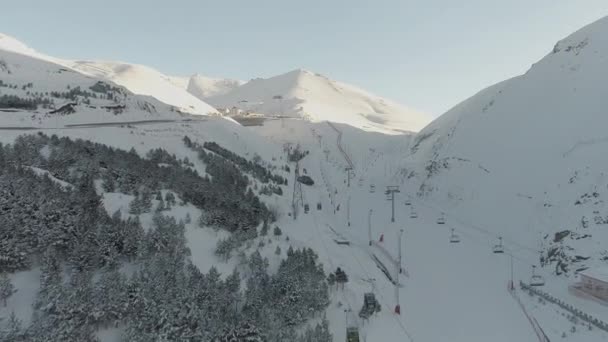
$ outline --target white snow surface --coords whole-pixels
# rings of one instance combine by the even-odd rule
[[[204,100],[210,97],[215,96],[223,95],[231,91],[245,83],[244,81],[237,80],[207,77],[199,74],[195,74],[188,79],[187,88],[188,92],[200,99]]]
[[[234,106],[243,110],[247,110],[272,116],[284,116],[309,119],[314,122],[323,121],[328,121],[348,124],[355,127],[369,131],[375,131],[392,134],[398,134],[407,131],[418,131],[431,120],[427,115],[401,106],[390,101],[369,93],[350,85],[332,80],[320,74],[299,69],[284,74],[266,79],[257,78],[223,95],[209,97],[205,100],[218,108],[230,108]]]
[[[135,94],[151,96],[164,103],[174,107],[185,113],[203,115],[218,113],[213,107],[192,95],[180,84],[180,78],[167,76],[156,70],[146,66],[121,62],[105,61],[78,61],[55,58],[38,52],[16,39],[0,32],[0,50],[9,51],[64,66],[72,70],[77,70],[83,74],[97,78],[107,80],[125,87]]]
[[[121,62],[97,61],[72,61],[69,65],[75,69],[89,75],[110,80],[117,84],[121,85],[137,94],[153,96],[160,101],[176,107],[181,111],[186,113],[204,115],[218,112],[214,108],[191,94],[183,88],[176,85],[176,80],[163,74],[156,70],[146,66]]]

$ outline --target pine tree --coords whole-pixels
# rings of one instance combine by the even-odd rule
[[[140,215],[142,212],[142,202],[138,193],[136,191],[134,195],[136,197],[130,202],[129,207],[129,213],[133,215]]]
[[[166,210],[165,203],[162,197],[160,197],[160,199],[155,211],[158,213],[159,212]]]
[[[141,208],[142,212],[146,213],[151,211],[152,207],[152,195],[149,189],[146,188],[142,191],[141,196]]]
[[[5,342],[22,342],[26,341],[25,333],[22,329],[22,322],[16,316],[14,311],[12,311],[6,324],[4,331],[0,330],[0,341]]]
[[[348,277],[346,273],[339,267],[338,267],[335,273],[335,279],[337,284],[343,289],[346,282],[348,282]]]
[[[16,291],[10,279],[6,273],[2,273],[1,275],[0,273],[0,300],[3,304],[3,306],[7,306],[7,299]]]

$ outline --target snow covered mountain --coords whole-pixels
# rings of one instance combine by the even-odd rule
[[[61,65],[87,75],[112,82],[119,85],[123,86],[135,94],[151,96],[162,102],[174,107],[178,110],[185,113],[204,115],[217,112],[214,108],[187,92],[185,88],[175,84],[178,78],[172,78],[163,74],[158,71],[148,67],[140,65],[118,62],[80,61],[64,60],[39,53],[16,39],[0,33],[0,49],[17,53]]]
[[[295,70],[285,74],[265,79],[258,78],[222,95],[218,95],[204,98],[218,108],[229,108],[233,107],[274,116],[284,116],[304,118],[314,121],[328,121],[348,124],[361,129],[389,133],[397,133],[405,131],[417,131],[429,122],[429,118],[425,115],[366,92],[353,86],[332,80],[322,75],[303,70]]]
[[[199,74],[195,74],[188,79],[187,90],[193,95],[202,100],[205,100],[210,97],[223,95],[235,89],[245,83],[244,81],[236,80],[207,77]]]
[[[184,117],[176,109],[149,96],[135,95],[127,89],[105,80],[83,74],[64,65],[55,63],[52,59],[27,50],[21,49],[16,52],[3,50],[4,45],[0,45],[0,109],[2,113],[1,126],[20,127],[34,127],[52,125],[89,124],[106,124],[130,121],[165,120],[180,120]],[[28,55],[20,54],[27,51]]]
[[[75,69],[90,75],[110,80],[125,87],[135,93],[139,94],[152,96],[163,102],[174,106],[187,113],[198,114],[208,114],[217,112],[214,108],[191,94],[182,87],[176,85],[176,79],[165,75],[149,67],[141,65],[118,62],[84,61],[72,61],[70,66]]]
[[[487,88],[452,109],[419,132],[411,145],[403,176],[410,189],[447,210],[490,233],[488,242],[501,234],[514,243],[532,260],[540,261],[538,251],[547,271],[573,277],[574,271],[606,263],[608,234],[605,227],[608,223],[608,188],[606,149],[608,141],[606,109],[608,105],[606,71],[608,67],[608,18],[604,18],[582,29],[557,43],[551,52],[522,75]]]
[[[356,328],[362,341],[539,341],[538,326],[553,340],[591,342],[608,340],[603,328],[573,318],[567,310],[520,291],[506,291],[509,279],[528,281],[542,250],[544,290],[591,315],[608,322],[605,305],[569,293],[576,269],[605,264],[608,218],[605,149],[605,74],[608,51],[608,19],[604,19],[559,42],[551,53],[523,75],[486,89],[440,117],[417,134],[386,135],[423,126],[422,117],[356,88],[301,70],[265,80],[259,79],[232,89],[232,85],[198,78],[198,86],[212,104],[338,123],[270,119],[264,126],[244,127],[215,116],[189,121],[173,107],[149,96],[137,95],[108,79],[123,79],[132,88],[139,77],[171,89],[187,89],[193,78],[169,77],[143,67],[114,63],[67,62],[44,56],[13,39],[0,37],[0,162],[0,208],[0,236],[11,237],[0,241],[0,288],[10,279],[18,291],[8,294],[7,305],[0,305],[0,341],[7,327],[40,341],[63,341],[77,333],[106,342],[191,338],[206,340],[246,337],[255,341],[259,333],[293,333],[270,341],[332,341],[344,341],[350,329]],[[291,326],[302,332],[325,316],[329,325],[316,328],[326,339],[296,338]],[[360,318],[365,294],[372,292],[382,309],[367,319]],[[383,190],[400,183],[395,202],[394,223]],[[324,278],[339,268],[348,275],[348,282],[340,286]],[[315,182],[297,187],[297,168]],[[506,254],[491,253],[499,236],[503,237]],[[100,221],[94,224],[70,224],[80,218]],[[460,235],[459,243],[450,243],[451,228]],[[22,246],[32,247],[28,258],[22,258]],[[76,277],[93,265],[94,274]],[[314,249],[303,257],[293,250]],[[184,99],[179,91],[166,101]],[[402,265],[397,262],[398,249],[403,251]],[[436,224],[443,212],[447,224]],[[352,167],[351,179],[345,175],[346,166]],[[255,321],[254,327],[233,322]],[[12,312],[22,323],[12,325]],[[296,146],[306,153],[292,154]],[[60,247],[62,255],[49,253]]]

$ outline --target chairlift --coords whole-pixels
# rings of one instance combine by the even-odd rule
[[[309,204],[305,204],[304,207],[304,212],[307,213],[309,212]]]
[[[438,224],[445,224],[446,222],[445,218],[442,213],[442,216],[439,217],[436,222]]]
[[[450,243],[459,243],[460,241],[460,236],[455,233],[455,229],[453,227],[451,230],[450,241],[449,239]]]
[[[494,245],[493,249],[493,253],[497,254],[504,253],[504,246],[502,242],[502,237],[499,237],[499,243],[495,245]]]
[[[532,268],[532,275],[530,281],[530,286],[543,286],[545,285],[545,281],[543,277],[542,276],[535,273],[536,265],[533,265]]]
[[[412,204],[410,200],[409,199],[405,201],[405,205],[408,206],[410,206]]]
[[[413,219],[417,218],[418,216],[416,212],[414,211],[411,212],[409,217]]]
[[[375,186],[376,185],[372,184],[371,183],[369,192],[371,193],[375,193]]]

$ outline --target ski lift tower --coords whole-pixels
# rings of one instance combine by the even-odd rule
[[[400,273],[402,272],[402,268],[401,264],[402,260],[402,255],[401,251],[402,247],[401,242],[404,229],[401,229],[400,232],[398,240],[398,261],[396,264],[396,276],[395,289],[396,303],[395,310],[395,314],[400,315],[401,312],[400,307]]]
[[[394,202],[395,200],[395,193],[400,193],[399,186],[387,186],[385,193],[387,196],[387,200],[392,201],[391,222],[395,222],[395,214],[394,216],[395,210]]]
[[[373,210],[371,209],[370,208],[368,215],[368,232],[369,246],[372,246],[372,240],[371,223],[371,218]]]
[[[350,216],[350,206],[351,198],[350,193],[347,200],[347,224],[350,228],[351,225]]]
[[[350,166],[349,166],[345,168],[345,170],[347,173],[347,187],[350,187],[350,181],[352,174],[353,168]]]

